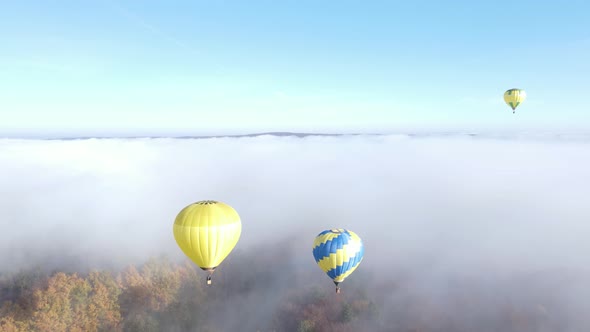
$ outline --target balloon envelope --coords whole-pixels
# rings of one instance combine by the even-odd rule
[[[359,265],[363,258],[364,252],[364,247],[362,241],[358,235],[350,230],[342,229],[331,229],[319,233],[315,239],[313,246],[313,255],[318,265],[334,282],[337,285],[350,275]]]
[[[213,201],[200,201],[189,205],[180,211],[175,220],[173,228],[174,237],[181,250],[197,265],[202,269],[208,271],[213,271],[228,256],[235,246],[240,238],[242,225],[240,218],[236,211],[230,206],[221,202]]]
[[[505,101],[507,105],[511,107],[513,111],[526,99],[526,93],[524,90],[518,89],[508,89],[504,94],[504,101]]]

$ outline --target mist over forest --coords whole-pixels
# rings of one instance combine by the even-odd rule
[[[8,330],[9,323],[31,321],[40,331],[43,321],[34,310],[54,286],[80,283],[94,289],[83,294],[89,299],[100,289],[109,289],[113,314],[96,326],[96,330],[230,331],[590,331],[590,271],[589,264],[590,204],[590,140],[478,138],[467,136],[439,136],[413,137],[404,135],[305,137],[267,135],[255,137],[195,139],[162,139],[0,140],[0,302],[0,330]],[[177,213],[188,204],[208,198],[230,204],[242,218],[242,235],[236,247],[215,273],[212,287],[204,286],[205,274],[187,260],[174,241],[171,228]],[[359,268],[341,284],[343,294],[335,295],[333,283],[316,265],[311,251],[314,236],[328,228],[347,228],[358,234],[364,242],[365,256]]]

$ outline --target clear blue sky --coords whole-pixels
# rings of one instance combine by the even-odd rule
[[[21,1],[3,1],[0,12],[0,134],[27,133],[178,133],[251,132],[263,130],[322,131],[384,131],[400,128],[562,127],[573,126],[590,128],[590,1],[253,1],[145,1]],[[527,90],[528,98],[514,116],[501,98],[504,90],[515,87]]]

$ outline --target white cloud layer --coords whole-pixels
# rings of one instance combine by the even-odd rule
[[[255,330],[274,319],[279,306],[292,288],[304,293],[310,287],[332,291],[331,282],[315,264],[311,251],[312,240],[322,230],[335,227],[349,228],[359,234],[365,243],[365,258],[358,269],[343,283],[344,295],[360,290],[376,303],[385,316],[378,322],[360,322],[366,329],[378,331],[415,326],[424,312],[439,312],[443,316],[436,326],[462,331],[509,331],[516,311],[541,328],[534,331],[587,331],[590,327],[590,276],[588,259],[590,226],[590,149],[588,140],[544,137],[532,139],[432,135],[427,137],[392,136],[278,137],[187,139],[0,140],[0,274],[38,266],[53,270],[80,271],[89,268],[105,268],[145,262],[149,257],[164,254],[175,260],[185,259],[173,239],[172,226],[175,216],[186,204],[210,198],[231,204],[242,217],[243,227],[240,243],[216,273],[216,285],[249,284],[249,291],[230,296],[214,320],[225,330]]]
[[[140,262],[151,256],[163,253],[175,257],[183,257],[173,239],[171,228],[176,213],[189,203],[204,199],[216,199],[232,205],[243,218],[243,233],[236,250],[248,250],[259,243],[286,238],[300,239],[302,257],[311,256],[310,246],[314,236],[325,228],[342,227],[353,229],[365,240],[366,256],[363,265],[375,268],[427,263],[429,269],[465,271],[477,268],[509,273],[517,270],[552,268],[587,268],[590,230],[590,186],[590,148],[585,142],[550,142],[438,137],[410,138],[402,136],[288,137],[261,136],[256,138],[224,138],[189,140],[170,139],[40,140],[0,140],[0,178],[2,197],[0,201],[0,271],[8,271],[42,262],[58,262],[67,259],[92,265]]]

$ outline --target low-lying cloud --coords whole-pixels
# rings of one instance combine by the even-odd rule
[[[60,141],[0,139],[0,274],[39,265],[60,269],[81,269],[89,267],[116,267],[145,261],[148,257],[164,254],[175,259],[184,259],[172,236],[172,224],[177,213],[186,205],[204,199],[220,200],[233,206],[242,217],[243,231],[234,255],[254,255],[258,250],[283,251],[293,269],[307,269],[327,287],[331,285],[312,259],[311,246],[314,236],[324,229],[339,227],[353,229],[365,242],[365,258],[358,270],[343,285],[344,289],[356,278],[369,278],[378,285],[391,280],[405,280],[409,289],[431,297],[431,301],[445,301],[450,282],[465,282],[465,287],[473,287],[472,296],[489,299],[494,297],[484,291],[490,287],[514,291],[522,277],[528,293],[542,297],[555,292],[540,276],[549,272],[563,277],[563,271],[587,281],[590,221],[590,150],[587,142],[436,137],[416,138],[394,135],[382,136],[213,138],[209,139],[99,139]],[[579,315],[589,305],[575,296],[590,290],[589,281],[559,290],[559,301],[568,305],[562,316],[582,324],[590,324]],[[403,297],[399,294],[387,304],[391,310],[400,310]],[[480,312],[476,317],[488,317]]]

